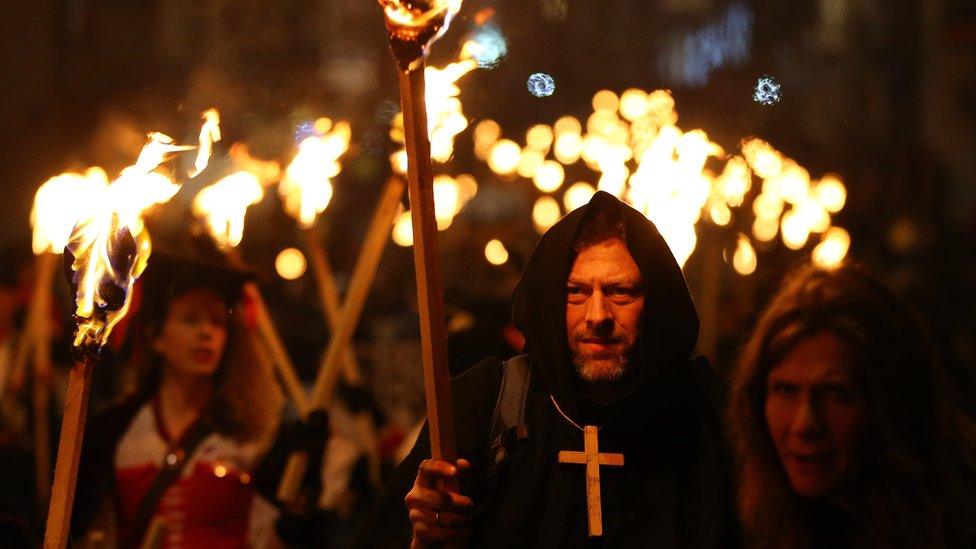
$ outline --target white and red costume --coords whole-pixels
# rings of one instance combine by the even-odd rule
[[[241,443],[216,432],[210,432],[187,457],[179,478],[168,486],[159,499],[153,519],[163,524],[162,546],[167,548],[208,549],[227,549],[275,545],[274,522],[277,517],[277,510],[256,492],[253,474],[268,445],[257,442]],[[106,507],[114,508],[115,537],[125,540],[142,500],[167,461],[175,461],[176,453],[184,441],[175,440],[166,432],[153,401],[140,405],[117,439],[107,432],[107,440],[94,436],[92,451],[84,454],[109,454],[107,446],[115,446],[111,456],[112,471],[88,465],[88,472],[102,478],[102,489],[86,490],[80,487],[76,511],[84,511],[78,506],[96,492],[105,492],[105,484],[110,485],[113,496],[110,501],[101,501],[102,513],[107,512]],[[109,412],[105,429],[119,433],[119,419]],[[122,406],[117,413],[124,413],[129,406]],[[79,476],[86,481],[95,480]],[[82,476],[86,473],[83,463]]]

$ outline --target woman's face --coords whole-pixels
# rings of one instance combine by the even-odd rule
[[[164,358],[164,367],[180,374],[199,375],[209,376],[214,374],[223,356],[228,333],[229,313],[225,304],[218,294],[208,289],[201,288],[190,290],[175,297],[170,301],[168,313],[153,344],[154,350]]]
[[[765,415],[769,431],[793,490],[803,497],[831,497],[852,474],[857,464],[866,421],[866,407],[860,385],[855,379],[852,353],[844,341],[831,333],[821,333],[802,339],[768,374]]]

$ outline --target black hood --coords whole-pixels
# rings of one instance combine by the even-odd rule
[[[698,339],[699,320],[683,274],[668,246],[652,222],[640,213],[609,194],[601,191],[596,193],[587,205],[570,213],[545,233],[533,251],[514,294],[513,319],[527,340],[525,350],[532,355],[533,369],[540,374],[540,383],[561,402],[569,403],[581,394],[582,385],[570,360],[565,322],[566,282],[574,257],[572,244],[583,221],[598,212],[617,210],[625,223],[627,246],[645,280],[646,296],[640,334],[632,359],[641,365],[640,378],[635,393],[681,373],[673,371],[686,366]]]

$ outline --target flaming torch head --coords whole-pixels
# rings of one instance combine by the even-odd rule
[[[75,315],[76,327],[73,349],[78,359],[91,359],[106,342],[113,328],[125,315],[130,304],[132,286],[147,264],[151,246],[148,234],[142,222],[142,213],[152,205],[168,201],[181,188],[167,177],[154,171],[170,153],[189,149],[173,144],[171,139],[161,134],[153,134],[134,165],[126,168],[111,185],[94,188],[93,207],[85,209],[78,218],[65,247],[65,269],[75,297],[76,305]]]
[[[408,71],[417,68],[427,55],[430,45],[446,32],[451,20],[461,7],[462,0],[378,0],[383,9],[392,51],[401,70]]]
[[[90,235],[82,230],[69,242],[64,254],[65,271],[77,300],[77,308],[75,313],[76,327],[73,348],[77,358],[93,357],[105,343],[112,329],[128,310],[131,286],[145,267],[149,249],[149,240],[144,231],[135,237],[121,222],[117,215],[112,215],[108,235]]]

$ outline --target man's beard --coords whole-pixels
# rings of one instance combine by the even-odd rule
[[[610,383],[621,379],[626,372],[629,361],[628,354],[622,355],[615,353],[573,353],[573,362],[580,377],[588,383]]]
[[[628,369],[630,354],[634,344],[626,334],[618,332],[606,335],[599,335],[585,329],[580,329],[573,337],[570,347],[573,363],[581,379],[588,383],[597,384],[612,383],[622,378]],[[588,338],[596,338],[608,340],[614,343],[614,348],[601,351],[588,352],[581,349],[582,341]]]

